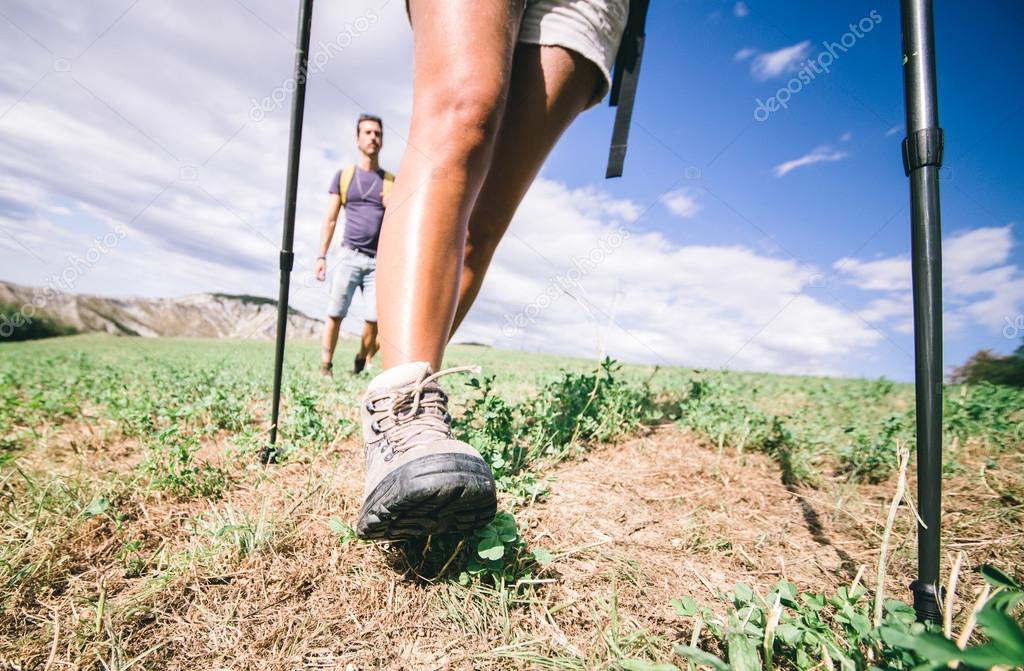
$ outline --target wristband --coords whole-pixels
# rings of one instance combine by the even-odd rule
[[[326,260],[327,257],[325,256],[319,256],[318,255],[317,260]]]

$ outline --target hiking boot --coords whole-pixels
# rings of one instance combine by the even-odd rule
[[[320,372],[321,376],[329,378],[333,378],[333,363],[325,363],[320,365]]]
[[[366,358],[357,356],[354,360],[352,372],[354,375],[358,375],[364,370],[366,363]]]
[[[443,375],[475,369],[471,367],[446,369],[432,374],[428,362],[414,362],[391,368],[372,380],[362,403],[362,419],[367,469],[362,508],[355,528],[361,538],[397,540],[455,531],[467,532],[485,525],[492,520],[496,512],[496,493],[494,479],[487,464],[473,447],[453,438],[450,427],[451,417],[447,411],[447,396],[435,380]]]

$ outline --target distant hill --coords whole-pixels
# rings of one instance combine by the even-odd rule
[[[257,339],[273,339],[276,330],[277,301],[264,297],[215,293],[194,294],[178,298],[116,298],[64,293],[57,293],[35,311],[36,315],[65,332],[102,332],[118,335],[152,337],[164,336]],[[11,324],[24,306],[42,302],[38,298],[47,296],[44,290],[0,281],[0,307],[7,323]],[[306,339],[319,337],[322,322],[290,307],[289,311],[288,334],[289,338]],[[6,336],[9,329],[5,327],[0,335]]]

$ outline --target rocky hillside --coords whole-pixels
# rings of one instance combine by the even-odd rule
[[[36,314],[77,332],[102,332],[119,335],[154,337],[160,336],[259,339],[272,339],[275,334],[277,314],[276,301],[264,297],[204,293],[175,298],[117,298],[59,293],[51,294],[48,290],[0,282],[0,305],[7,320],[16,319],[19,312],[32,317],[31,308],[26,312],[22,306],[37,305]],[[288,337],[301,339],[314,338],[319,335],[322,322],[291,308],[289,312]]]

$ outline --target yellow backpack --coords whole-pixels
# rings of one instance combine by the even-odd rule
[[[342,170],[339,180],[339,193],[342,207],[346,204],[348,190],[354,176],[356,168],[356,165],[350,165]],[[384,171],[383,182],[383,193],[385,197],[389,196],[394,184],[395,176],[388,171]]]

